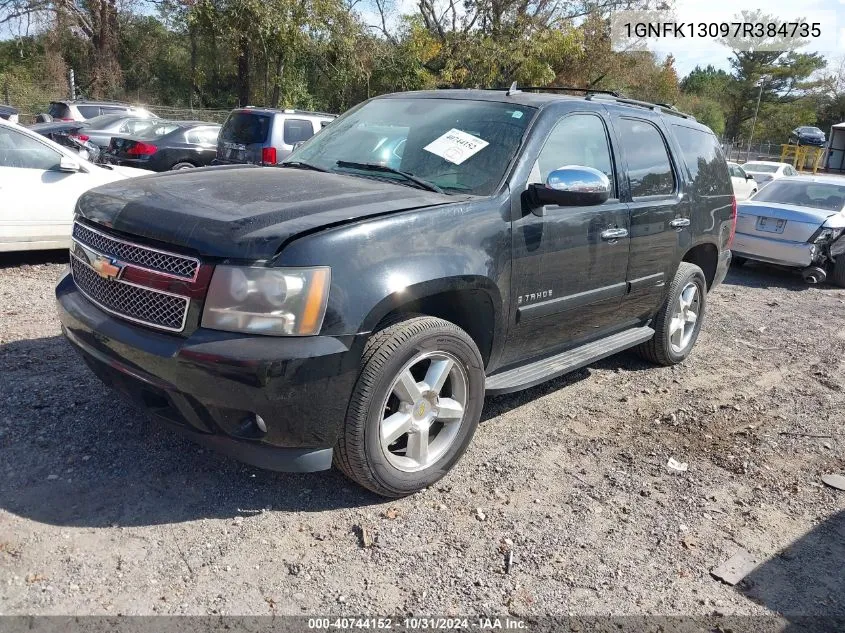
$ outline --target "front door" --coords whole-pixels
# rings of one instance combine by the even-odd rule
[[[627,205],[618,199],[617,173],[606,122],[597,112],[575,112],[560,120],[549,134],[533,166],[528,183],[545,182],[550,172],[566,165],[577,165],[593,167],[607,174],[613,186],[612,198],[602,205],[574,207],[546,206],[543,217],[527,212],[513,223],[512,319],[503,363],[514,363],[585,340],[599,336],[618,322],[617,312],[627,289],[629,211]]]
[[[0,236],[0,242],[6,250],[65,247],[69,243],[75,203],[80,194],[92,186],[90,174],[83,172],[64,172],[59,170],[62,154],[45,143],[11,127],[1,126],[0,131]]]

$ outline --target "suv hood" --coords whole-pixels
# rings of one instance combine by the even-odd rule
[[[77,212],[84,218],[125,233],[192,250],[198,254],[213,257],[255,260],[272,258],[284,242],[302,232],[380,214],[456,202],[466,197],[450,196],[367,178],[289,168],[233,166],[180,171],[105,185],[89,191],[78,200]]]

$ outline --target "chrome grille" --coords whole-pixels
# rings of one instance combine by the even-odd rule
[[[184,327],[185,321],[190,299],[138,286],[118,280],[106,279],[97,274],[91,267],[72,254],[70,260],[73,277],[78,288],[95,304],[113,314],[149,326],[172,331],[181,331]]]
[[[196,259],[143,246],[109,236],[75,221],[73,229],[73,237],[79,241],[102,253],[107,254],[127,263],[133,264],[149,270],[190,280],[195,279],[200,263]]]

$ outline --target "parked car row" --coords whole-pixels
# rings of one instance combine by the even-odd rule
[[[275,165],[289,155],[295,146],[310,138],[334,119],[333,115],[293,110],[240,108],[233,111],[222,128],[226,131],[221,137],[219,124],[200,121],[171,121],[160,118],[147,109],[114,102],[54,101],[43,121],[25,128],[16,125],[18,110],[5,106],[0,107],[0,120],[8,124],[0,130],[0,191],[4,201],[0,223],[0,250],[22,250],[66,247],[70,242],[72,215],[78,196],[86,190],[112,180],[165,171],[190,169],[217,164],[246,164]]]
[[[734,264],[741,266],[750,259],[787,267],[800,269],[805,282],[813,284],[828,281],[845,288],[845,239],[839,239],[845,228],[845,178],[826,176],[806,176],[799,174],[790,164],[768,161],[752,161],[744,164],[728,163],[734,191],[739,204],[736,233],[732,247]]]
[[[120,172],[130,165],[182,173],[112,182],[84,194],[62,193],[62,203],[77,204],[72,226],[68,210],[62,230],[71,232],[70,269],[56,289],[63,332],[98,376],[189,436],[249,463],[277,470],[317,471],[335,465],[354,481],[384,496],[408,495],[437,481],[462,457],[477,427],[484,396],[525,389],[630,347],[655,364],[674,365],[688,357],[699,335],[710,291],[722,282],[734,256],[815,269],[815,278],[845,284],[845,186],[832,178],[807,178],[763,162],[727,165],[713,131],[673,108],[598,93],[577,97],[512,89],[507,91],[440,91],[386,95],[366,102],[336,121],[326,114],[238,107],[222,125],[152,119],[129,130],[111,130],[105,156],[118,165],[98,167],[63,157],[18,165],[63,148],[8,122],[4,170],[28,169],[41,187],[102,171],[113,179],[145,172]],[[19,195],[15,207],[28,212],[33,203]]]

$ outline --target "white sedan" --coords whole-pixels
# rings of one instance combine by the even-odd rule
[[[751,161],[743,164],[742,167],[746,174],[751,175],[760,187],[772,181],[784,177],[790,177],[798,174],[791,164],[771,161]]]
[[[77,200],[82,193],[96,186],[134,176],[150,175],[149,171],[123,167],[99,166],[83,159],[71,151],[10,121],[0,119],[0,252],[65,248],[69,246],[74,211]]]
[[[733,162],[728,162],[728,165],[734,193],[737,201],[745,200],[757,192],[758,186],[754,177],[746,173],[741,166]]]

